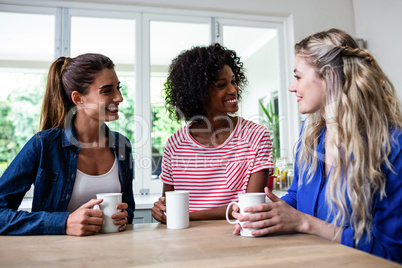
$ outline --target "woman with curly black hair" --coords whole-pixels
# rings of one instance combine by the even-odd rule
[[[177,120],[184,120],[189,123],[178,131],[168,139],[165,148],[160,178],[163,182],[163,196],[154,205],[152,212],[153,217],[160,222],[166,222],[165,208],[165,191],[182,190],[190,191],[190,220],[215,219],[224,219],[227,206],[231,201],[236,201],[238,193],[251,192],[262,192],[267,183],[268,175],[273,171],[271,141],[266,128],[234,115],[238,110],[238,102],[240,98],[241,88],[247,83],[242,62],[235,52],[217,44],[204,47],[195,47],[180,54],[172,63],[169,70],[169,75],[165,84],[166,106],[171,116],[175,116]]]

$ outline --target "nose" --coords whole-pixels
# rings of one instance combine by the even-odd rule
[[[237,94],[239,92],[239,88],[237,84],[230,84],[229,93],[232,94]]]
[[[290,84],[289,83],[288,90],[290,92],[296,92],[296,79],[294,78]]]
[[[124,99],[122,95],[120,90],[117,90],[116,94],[115,95],[113,100],[116,102],[121,103]]]

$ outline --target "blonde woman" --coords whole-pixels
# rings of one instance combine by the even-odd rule
[[[288,89],[296,95],[300,113],[308,115],[302,129],[296,152],[295,179],[286,196],[280,199],[266,189],[267,195],[273,202],[251,207],[245,210],[256,214],[241,216],[236,208],[232,215],[242,221],[253,221],[244,225],[245,228],[261,228],[253,233],[257,236],[281,232],[300,232],[313,234],[398,262],[402,261],[402,123],[401,106],[397,99],[394,87],[378,65],[371,53],[364,49],[360,49],[353,38],[341,30],[332,29],[311,35],[295,45],[296,55],[294,73],[294,79]],[[238,225],[234,233],[238,234],[240,228]]]

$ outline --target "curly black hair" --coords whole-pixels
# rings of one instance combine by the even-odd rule
[[[239,100],[242,86],[247,85],[247,80],[244,73],[243,63],[233,50],[229,50],[217,43],[209,46],[196,46],[184,51],[173,60],[169,68],[169,74],[164,85],[166,108],[169,112],[171,117],[178,120],[183,119],[187,121],[195,120],[201,116],[205,116],[204,105],[209,96],[208,90],[217,78],[224,65],[228,65],[232,70],[235,77],[235,81],[240,89],[238,95]]]

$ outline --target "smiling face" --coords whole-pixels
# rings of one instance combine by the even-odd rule
[[[118,106],[123,100],[120,90],[120,83],[117,77],[116,73],[114,69],[104,69],[96,75],[93,83],[89,87],[88,94],[84,95],[79,95],[80,99],[77,105],[80,113],[91,119],[108,122],[113,121],[118,119]]]
[[[297,98],[297,101],[299,105],[299,112],[302,114],[307,114],[314,113],[321,110],[323,112],[324,97],[326,93],[326,85],[325,80],[318,75],[315,68],[304,59],[303,56],[297,55],[295,59],[294,78],[288,88],[289,92],[294,92]]]
[[[235,77],[232,70],[228,65],[225,65],[219,73],[217,79],[209,89],[209,98],[204,106],[204,108],[208,117],[214,117],[230,113],[234,113],[238,111],[238,96],[239,88],[235,81]]]

